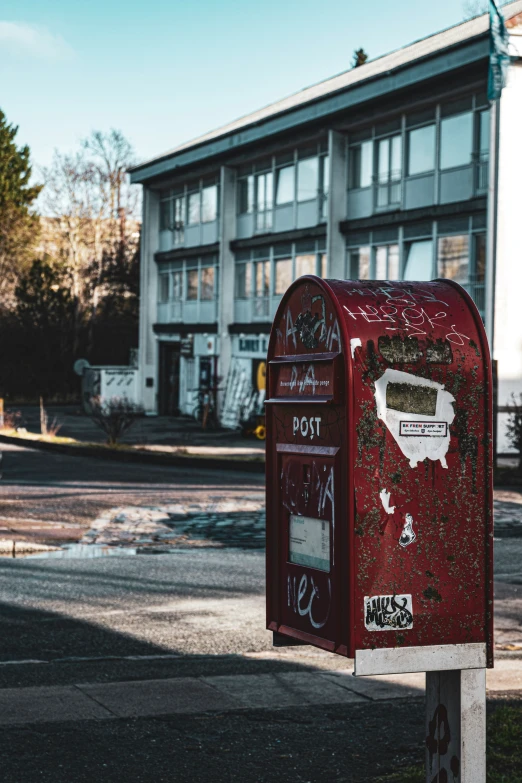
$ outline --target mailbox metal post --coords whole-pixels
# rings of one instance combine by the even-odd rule
[[[275,633],[278,645],[288,642],[309,644],[355,659],[355,675],[428,671],[428,724],[439,730],[444,709],[454,725],[452,744],[460,744],[451,768],[443,768],[444,734],[428,743],[433,750],[427,776],[440,755],[440,775],[435,771],[429,781],[442,783],[445,773],[453,783],[482,782],[480,743],[484,742],[484,668],[493,666],[492,386],[489,349],[481,318],[470,296],[453,281],[410,282],[325,280],[309,275],[294,282],[283,297],[274,321],[268,352],[267,395],[267,627]]]

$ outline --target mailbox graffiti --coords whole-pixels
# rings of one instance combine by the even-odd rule
[[[327,581],[329,596],[328,609],[325,617],[321,620],[314,619],[313,610],[314,601],[320,598],[319,588],[315,583],[313,576],[310,577],[310,592],[308,593],[309,584],[307,575],[303,573],[297,588],[297,577],[288,576],[288,607],[292,609],[294,613],[298,614],[303,617],[307,616],[313,628],[319,629],[326,625],[330,612],[331,588],[331,582],[329,577]]]
[[[341,337],[339,323],[331,311],[327,312],[325,297],[321,294],[311,295],[309,286],[305,285],[301,299],[299,311],[294,319],[294,312],[289,305],[283,317],[284,329],[277,329],[277,335],[286,350],[292,345],[297,350],[297,337],[305,348],[312,350],[322,346],[328,351],[332,351],[335,345],[336,351],[341,349]]]
[[[397,595],[365,596],[364,600],[365,620],[365,627],[371,631],[400,630],[409,629],[413,628],[412,596],[408,594],[404,595]]]

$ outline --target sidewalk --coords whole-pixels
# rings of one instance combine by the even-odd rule
[[[420,698],[424,696],[425,675],[421,673],[357,678],[352,676],[353,669],[313,672],[290,672],[267,674],[184,677],[167,679],[89,684],[83,683],[67,686],[12,688],[0,690],[0,725],[7,726],[42,724],[54,722],[138,718],[213,712],[220,713],[241,710],[274,710],[312,705],[371,703],[402,699]],[[489,693],[522,692],[522,660],[504,660],[498,660],[495,669],[487,671],[487,687]]]

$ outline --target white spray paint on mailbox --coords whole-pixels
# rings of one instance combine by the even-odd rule
[[[443,384],[404,372],[388,368],[375,384],[375,396],[378,417],[384,422],[404,455],[409,459],[412,468],[427,458],[434,461],[439,460],[443,468],[447,468],[446,457],[450,441],[449,425],[453,422],[455,414],[452,403],[456,400],[449,392],[445,391]],[[429,395],[428,406],[433,400],[433,411],[412,412],[407,400],[408,394],[415,392],[417,387],[420,394]],[[405,403],[402,410],[395,402],[393,408],[388,405],[387,394],[389,384],[395,384],[404,391]],[[430,390],[435,390],[436,395]]]

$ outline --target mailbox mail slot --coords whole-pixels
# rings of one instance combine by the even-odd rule
[[[492,406],[491,361],[481,317],[468,294],[454,282],[393,283],[384,281],[325,281],[310,275],[297,280],[284,295],[274,320],[268,353],[267,448],[267,627],[292,643],[308,643],[352,658],[356,650],[475,643],[486,643],[488,664],[492,666]]]

